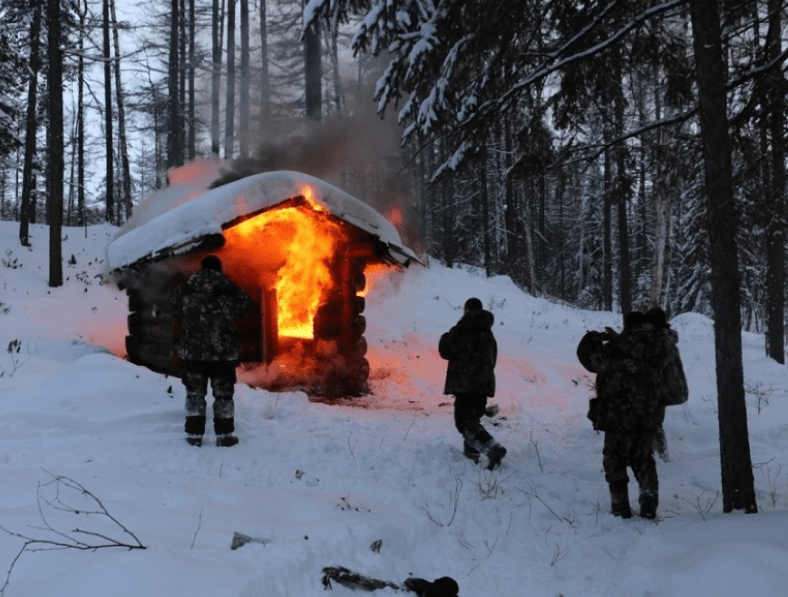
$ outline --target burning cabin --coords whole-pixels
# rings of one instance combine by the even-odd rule
[[[364,307],[367,269],[383,266],[401,267],[418,258],[403,245],[394,226],[368,205],[320,179],[296,172],[280,171],[253,175],[197,195],[135,226],[127,226],[108,244],[107,259],[112,278],[129,295],[127,350],[129,361],[162,373],[178,375],[176,344],[179,331],[169,303],[173,290],[199,268],[202,257],[213,253],[222,260],[224,272],[251,297],[256,306],[252,313],[237,320],[243,348],[244,382],[270,389],[301,388],[317,396],[354,396],[366,393],[369,370],[366,351]]]

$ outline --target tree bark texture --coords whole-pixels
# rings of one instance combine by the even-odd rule
[[[63,286],[62,249],[63,185],[64,170],[63,109],[63,82],[62,65],[60,0],[48,0],[47,7],[49,99],[48,106],[50,133],[49,160],[48,177],[50,216],[49,287]]]
[[[304,32],[305,72],[305,107],[307,119],[320,121],[322,117],[322,78],[320,32],[319,20],[315,20]]]
[[[22,185],[22,191],[20,217],[20,241],[23,246],[29,246],[29,223],[35,219],[31,214],[33,202],[32,197],[34,190],[34,176],[33,171],[36,149],[37,120],[36,116],[37,102],[38,78],[40,67],[40,56],[41,2],[34,3],[34,9],[30,35],[30,76],[28,92],[26,123],[26,131]]]
[[[232,159],[234,154],[234,132],[235,110],[235,81],[236,77],[235,68],[235,25],[236,15],[235,8],[236,0],[229,0],[227,12],[227,78],[226,101],[225,144],[225,159]]]
[[[771,148],[771,177],[767,203],[768,217],[766,241],[767,269],[766,342],[767,356],[781,364],[785,363],[784,345],[785,317],[784,297],[785,281],[785,187],[786,183],[785,164],[785,101],[786,85],[782,70],[774,67],[768,76],[766,100]],[[781,49],[780,33],[781,29],[781,0],[769,0],[769,10],[771,21],[766,41],[768,59],[773,60],[779,56]]]
[[[168,66],[168,89],[167,146],[167,168],[183,165],[183,149],[181,145],[182,136],[181,131],[179,80],[179,38],[180,0],[171,0],[171,15]]]
[[[735,510],[757,512],[748,434],[747,417],[743,381],[739,276],[736,238],[737,232],[737,216],[733,193],[731,151],[728,132],[726,94],[726,72],[723,60],[718,0],[692,0],[690,4],[693,32],[700,113],[701,136],[703,140],[706,193],[708,205],[712,288],[712,302],[714,317],[716,369],[718,397],[723,505],[724,512]]]

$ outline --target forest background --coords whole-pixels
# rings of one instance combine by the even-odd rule
[[[294,169],[325,178],[373,205],[397,224],[407,245],[450,266],[460,263],[481,267],[488,275],[506,274],[529,293],[588,309],[622,312],[659,304],[672,316],[693,311],[714,318],[725,510],[755,511],[741,367],[741,330],[763,332],[766,355],[784,364],[785,326],[785,69],[786,3],[782,0],[599,0],[437,1],[425,0],[172,0],[166,3],[71,0],[0,0],[0,218],[19,221],[20,244],[30,246],[29,224],[43,221],[50,226],[50,286],[62,285],[61,225],[124,224],[147,194],[181,177],[214,168],[222,181],[265,170]]]

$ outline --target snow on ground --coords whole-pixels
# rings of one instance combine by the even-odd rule
[[[667,409],[666,428],[672,461],[658,463],[661,502],[657,522],[613,518],[601,466],[602,439],[585,417],[591,379],[575,359],[575,348],[584,330],[619,325],[620,315],[576,310],[523,294],[505,276],[487,279],[473,272],[432,264],[375,280],[366,306],[372,395],[341,406],[312,402],[301,392],[273,393],[237,384],[238,447],[190,447],[182,437],[184,391],[179,381],[128,363],[123,356],[127,300],[124,294],[100,280],[106,245],[116,230],[108,226],[64,230],[65,286],[48,288],[48,230],[32,226],[33,251],[19,246],[17,224],[0,221],[0,466],[0,570],[10,571],[4,597],[49,597],[54,595],[300,597],[324,595],[321,568],[338,565],[400,585],[408,576],[456,578],[462,597],[687,596],[751,595],[783,597],[788,586],[788,472],[788,406],[785,368],[765,359],[762,336],[744,334],[748,413],[759,515],[722,514],[712,323],[692,313],[674,319],[690,387],[689,403]],[[465,459],[452,420],[451,398],[441,394],[446,363],[437,356],[437,340],[460,316],[463,301],[477,295],[494,314],[500,356],[497,368],[499,415],[485,424],[509,451],[500,470],[490,473]],[[28,540],[99,543],[102,536],[145,546],[146,550],[121,548],[32,550],[53,545],[35,542],[16,559]],[[235,531],[257,539],[234,550],[229,548]],[[334,582],[331,596],[355,595],[352,589]],[[389,588],[375,592],[382,597],[401,593]]]

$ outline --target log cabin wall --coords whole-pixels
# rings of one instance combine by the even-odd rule
[[[364,269],[367,262],[375,258],[374,249],[369,243],[347,244],[334,258],[332,268],[336,273],[336,289],[318,309],[313,322],[313,340],[277,338],[276,319],[276,292],[247,284],[228,275],[247,292],[254,304],[253,312],[238,319],[237,324],[242,346],[241,362],[245,368],[268,365],[281,356],[285,360],[289,353],[298,353],[301,360],[295,366],[292,360],[279,377],[259,386],[272,390],[302,389],[311,395],[326,397],[349,397],[367,394],[370,365],[366,358],[367,342],[364,336],[366,321],[364,316],[365,298],[357,294],[366,288]],[[174,289],[199,268],[200,261],[210,251],[200,250],[191,254],[124,270],[116,275],[118,286],[126,291],[129,302],[128,331],[126,346],[129,360],[159,373],[180,376],[177,352],[178,322],[174,319],[170,299]]]

